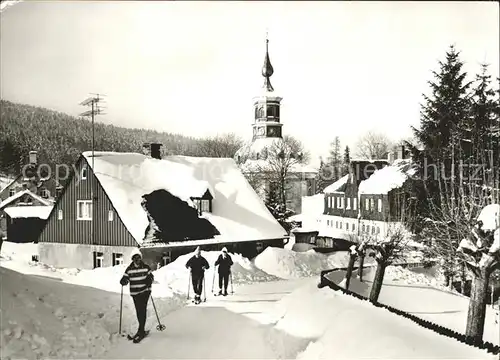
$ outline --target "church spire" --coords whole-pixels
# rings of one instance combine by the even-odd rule
[[[262,70],[262,75],[265,79],[264,84],[263,88],[267,91],[272,92],[275,90],[274,89],[271,84],[270,79],[274,72],[274,70],[271,63],[269,55],[269,50],[268,48],[269,40],[266,32],[266,51],[264,63]]]

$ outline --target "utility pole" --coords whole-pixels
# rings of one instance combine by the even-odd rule
[[[91,117],[92,127],[92,142],[91,149],[92,153],[91,166],[92,170],[91,185],[91,224],[92,228],[91,235],[91,243],[94,245],[98,243],[96,241],[94,220],[95,216],[94,211],[97,207],[94,207],[94,203],[97,202],[97,194],[95,190],[95,167],[94,163],[95,139],[95,130],[94,126],[95,122],[95,116],[100,115],[104,115],[103,108],[99,104],[103,102],[102,96],[106,96],[103,94],[97,94],[91,93],[89,97],[79,104],[82,106],[90,107],[91,109],[84,112],[79,115],[85,117]]]

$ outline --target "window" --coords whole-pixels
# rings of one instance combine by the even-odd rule
[[[113,210],[109,210],[108,213],[108,221],[111,222],[114,220],[114,214]]]
[[[366,231],[369,235],[370,231],[370,225],[366,225]]]
[[[381,227],[377,226],[376,233],[379,234],[380,234],[380,228]]]
[[[93,253],[94,257],[94,268],[96,268],[103,267],[104,263],[104,254],[101,252],[95,252]]]
[[[355,223],[352,223],[352,231],[355,231],[356,228]]]
[[[16,190],[14,189],[10,189],[9,192],[9,197],[12,196],[14,196],[16,194]]]
[[[328,204],[328,208],[332,208],[332,204],[331,197],[328,197],[327,200]]]
[[[63,220],[63,210],[58,210],[58,220]]]
[[[344,228],[343,227],[343,223],[341,221],[340,223],[340,229]]]
[[[165,266],[171,262],[171,251],[166,252],[168,253],[163,253],[162,260],[162,266]]]
[[[211,200],[208,199],[192,198],[194,204],[196,208],[197,208],[200,215],[204,212],[211,212]]]
[[[370,208],[371,210],[375,210],[375,202],[373,198],[371,198],[370,201]]]
[[[369,199],[365,199],[365,210],[370,210],[370,204]]]
[[[123,254],[119,253],[113,253],[113,266],[120,265],[122,265],[124,261],[123,258]]]
[[[357,210],[357,198],[353,198],[353,210]]]
[[[336,227],[338,230],[339,226],[338,221],[336,221]]]
[[[330,226],[330,220],[327,220],[327,226]]]
[[[87,179],[88,171],[86,166],[82,168],[81,173],[81,178],[82,180],[86,180]]]
[[[346,198],[346,208],[348,211],[351,207],[351,198]]]
[[[347,222],[346,221],[345,226],[345,227],[348,232],[349,228],[349,223]]]
[[[92,220],[92,201],[90,200],[78,200],[77,203],[77,220]]]
[[[365,232],[365,226],[363,223],[362,227],[362,231]]]
[[[382,212],[382,200],[380,199],[378,199],[378,212]]]
[[[40,193],[41,197],[46,199],[49,198],[50,194],[50,192],[46,189],[42,189]]]
[[[211,212],[210,205],[210,200],[204,199],[202,199],[201,202],[201,211],[204,212]]]
[[[342,197],[339,198],[340,202],[340,209],[344,209],[344,198]]]
[[[375,226],[372,226],[372,234],[375,234],[376,229]]]

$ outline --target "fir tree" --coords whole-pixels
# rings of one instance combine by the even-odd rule
[[[350,160],[350,150],[349,146],[346,146],[344,151],[343,164],[343,170],[341,175],[343,176],[349,173]]]
[[[328,161],[329,164],[332,168],[333,173],[332,176],[332,182],[336,181],[340,178],[342,170],[342,160],[340,140],[338,136],[336,136],[333,141],[330,145],[330,149]]]

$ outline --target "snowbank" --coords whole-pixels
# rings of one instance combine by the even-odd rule
[[[255,266],[267,273],[285,279],[291,279],[319,275],[322,270],[330,269],[336,267],[347,266],[349,257],[347,252],[337,252],[329,255],[318,253],[313,250],[309,250],[305,252],[297,252],[279,248],[268,247],[254,259]],[[373,260],[366,258],[366,264]]]
[[[66,284],[57,280],[24,275],[1,267],[0,274],[2,289],[0,296],[0,338],[2,346],[2,360],[21,358],[25,359],[54,358],[62,359],[98,357],[118,340],[120,295],[87,287]],[[124,296],[123,305],[122,331],[131,332],[136,330],[137,324],[134,307],[130,296]],[[185,303],[183,298],[176,296],[165,299],[156,299],[155,304],[161,316],[179,307]],[[151,304],[148,308],[147,328],[154,328],[156,320]]]
[[[175,291],[187,294],[189,281],[189,271],[185,266],[186,262],[195,254],[191,253],[179,257],[173,262],[161,268],[154,272],[155,280],[162,284],[171,288]],[[230,254],[234,263],[232,267],[232,280],[234,285],[257,282],[274,281],[279,279],[259,269],[249,260],[239,254]],[[210,267],[205,273],[205,279],[206,291],[209,292],[212,290],[212,281],[214,281],[214,290],[218,290],[218,283],[217,270],[214,269],[214,264],[220,254],[220,251],[201,251],[202,256],[206,258]],[[192,286],[189,291],[192,293]],[[214,280],[214,270],[216,275]]]
[[[275,327],[296,337],[305,338],[312,340],[305,350],[298,355],[297,359],[358,359],[363,358],[396,359],[423,358],[432,359],[492,359],[493,357],[484,351],[462,344],[450,338],[438,335],[384,309],[377,308],[370,304],[325,288],[320,290],[312,283],[291,293],[278,302],[275,311],[280,318]]]

